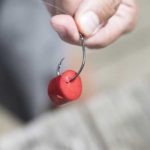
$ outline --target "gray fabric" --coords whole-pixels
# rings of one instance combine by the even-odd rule
[[[21,102],[19,107],[22,107],[21,111],[26,106],[26,111],[24,115],[34,116],[44,111],[49,105],[47,93],[47,86],[49,79],[55,75],[55,71],[60,58],[64,55],[62,45],[60,40],[51,28],[49,23],[50,17],[42,1],[32,0],[6,0],[1,2],[0,21],[0,43],[1,47],[0,54],[0,59],[1,65],[5,69],[0,69],[7,71],[4,73],[0,72],[5,76],[9,74],[9,78],[17,89],[16,95],[20,91],[21,99],[19,96],[18,102],[23,101],[23,103]],[[9,97],[8,104],[13,104],[12,102],[13,98]],[[10,95],[7,90],[6,95]],[[1,89],[0,94],[1,95],[3,94]],[[0,80],[3,80],[2,77]]]

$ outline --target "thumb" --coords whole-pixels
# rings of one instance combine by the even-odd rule
[[[83,0],[83,1],[78,8],[75,14],[75,21],[78,27],[78,29],[84,36],[88,37],[94,35],[107,21],[116,11],[119,5],[121,0],[87,0]]]

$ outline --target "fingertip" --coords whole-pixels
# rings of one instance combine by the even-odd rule
[[[50,22],[55,31],[57,32],[61,39],[69,43],[76,44],[80,43],[79,42],[79,35],[76,24],[75,23],[72,17],[68,15],[57,15],[53,17],[52,18]]]
[[[66,32],[65,27],[59,20],[60,16],[56,16],[52,17],[52,19],[50,21],[50,23],[54,30],[58,33],[61,38],[66,36]]]

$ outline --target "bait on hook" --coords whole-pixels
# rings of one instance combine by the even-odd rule
[[[83,55],[82,58],[82,63],[80,69],[76,72],[72,70],[68,70],[62,73],[60,73],[60,71],[61,65],[64,59],[65,58],[62,58],[58,65],[57,70],[57,76],[50,81],[48,87],[48,94],[50,98],[54,104],[54,105],[58,106],[59,105],[64,104],[68,102],[76,100],[81,96],[82,90],[82,84],[80,76],[79,76],[83,69],[85,65],[86,59],[86,51],[85,47],[84,40],[83,36],[80,33],[80,40],[82,48]]]
[[[82,62],[81,66],[78,71],[79,72],[76,72],[72,70],[68,70],[62,73],[60,73],[61,66],[63,61],[64,61],[64,58],[61,59],[58,65],[57,70],[57,76],[50,81],[48,87],[48,94],[51,101],[52,99],[53,104],[56,106],[67,103],[68,102],[76,100],[81,96],[82,90],[82,84],[80,76],[79,76],[83,69],[85,65],[86,57],[86,51],[84,42],[84,38],[79,32],[80,36],[80,40],[82,48],[83,55],[82,58]],[[53,2],[51,3],[46,0],[43,0],[47,7],[49,8],[49,7],[59,11],[60,12],[64,14],[69,14],[69,13],[62,9],[57,7],[53,4]]]

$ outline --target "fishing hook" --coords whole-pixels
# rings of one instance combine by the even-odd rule
[[[79,33],[80,37],[80,40],[82,48],[82,54],[83,52],[82,57],[82,63],[79,70],[78,71],[70,80],[69,82],[71,82],[77,78],[79,76],[83,69],[85,65],[86,59],[86,54],[85,41],[83,36],[81,36],[83,35]],[[61,66],[63,61],[64,61],[65,58],[62,58],[59,63],[57,69],[57,75],[59,76],[61,74],[60,71]]]

